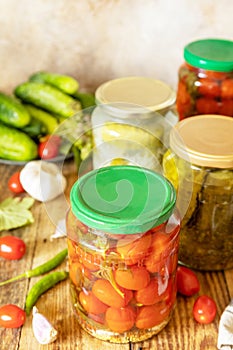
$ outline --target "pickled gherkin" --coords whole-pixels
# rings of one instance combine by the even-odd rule
[[[134,143],[140,144],[148,148],[152,151],[158,148],[162,148],[162,144],[161,141],[163,132],[162,128],[157,128],[153,134],[144,129],[140,127],[132,125],[126,124],[107,122],[102,127],[102,138],[104,142],[108,142],[120,139],[125,140],[132,140],[132,147],[136,147],[133,144]]]

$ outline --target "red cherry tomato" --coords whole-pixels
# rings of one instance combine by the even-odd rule
[[[47,135],[41,139],[39,144],[38,147],[38,153],[40,158],[45,159],[50,159],[56,157],[59,153],[59,149],[61,142],[61,138],[57,135]]]
[[[17,172],[15,173],[9,178],[8,183],[8,187],[12,192],[16,193],[20,193],[25,192],[25,191],[21,184],[20,179],[20,172]]]
[[[216,315],[217,309],[216,304],[214,300],[208,296],[204,295],[201,295],[203,296],[198,297],[195,302],[193,308],[193,315],[195,320],[199,323],[203,324],[207,324],[211,323],[214,319]]]
[[[200,289],[200,284],[198,279],[196,275],[193,271],[186,267],[182,266],[178,266],[177,271],[177,291],[181,294],[187,296],[191,296],[197,293]]]
[[[26,249],[26,246],[23,240],[17,237],[8,235],[10,236],[6,236],[0,237],[0,256],[6,259],[11,260],[18,260],[22,258],[25,253]]]
[[[0,308],[0,326],[7,328],[16,328],[21,327],[24,323],[26,319],[26,315],[25,311],[16,305],[12,304],[8,304],[1,307]]]

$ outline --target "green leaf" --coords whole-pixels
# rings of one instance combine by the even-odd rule
[[[4,201],[0,203],[0,231],[5,230],[7,230],[23,226],[34,222],[34,219],[30,209],[34,202],[34,198],[26,197],[22,199],[18,197],[14,198],[10,197],[4,200]]]

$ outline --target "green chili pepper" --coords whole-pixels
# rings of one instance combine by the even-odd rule
[[[35,304],[39,297],[45,292],[51,288],[59,282],[66,279],[68,276],[68,272],[64,271],[55,271],[43,277],[36,283],[33,286],[29,292],[26,299],[25,308],[26,314],[29,315],[32,308]]]
[[[50,271],[62,263],[66,257],[68,253],[68,251],[69,250],[65,249],[59,253],[51,259],[45,263],[31,270],[29,270],[24,273],[7,280],[2,282],[0,282],[0,286],[19,280],[23,278],[29,278],[41,275],[45,273]]]

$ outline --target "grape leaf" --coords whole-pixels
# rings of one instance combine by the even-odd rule
[[[18,197],[13,198],[9,197],[10,198],[6,198],[3,202],[0,202],[0,231],[5,230],[7,230],[23,226],[34,222],[34,219],[30,209],[34,202],[34,198],[26,197],[22,199]]]

